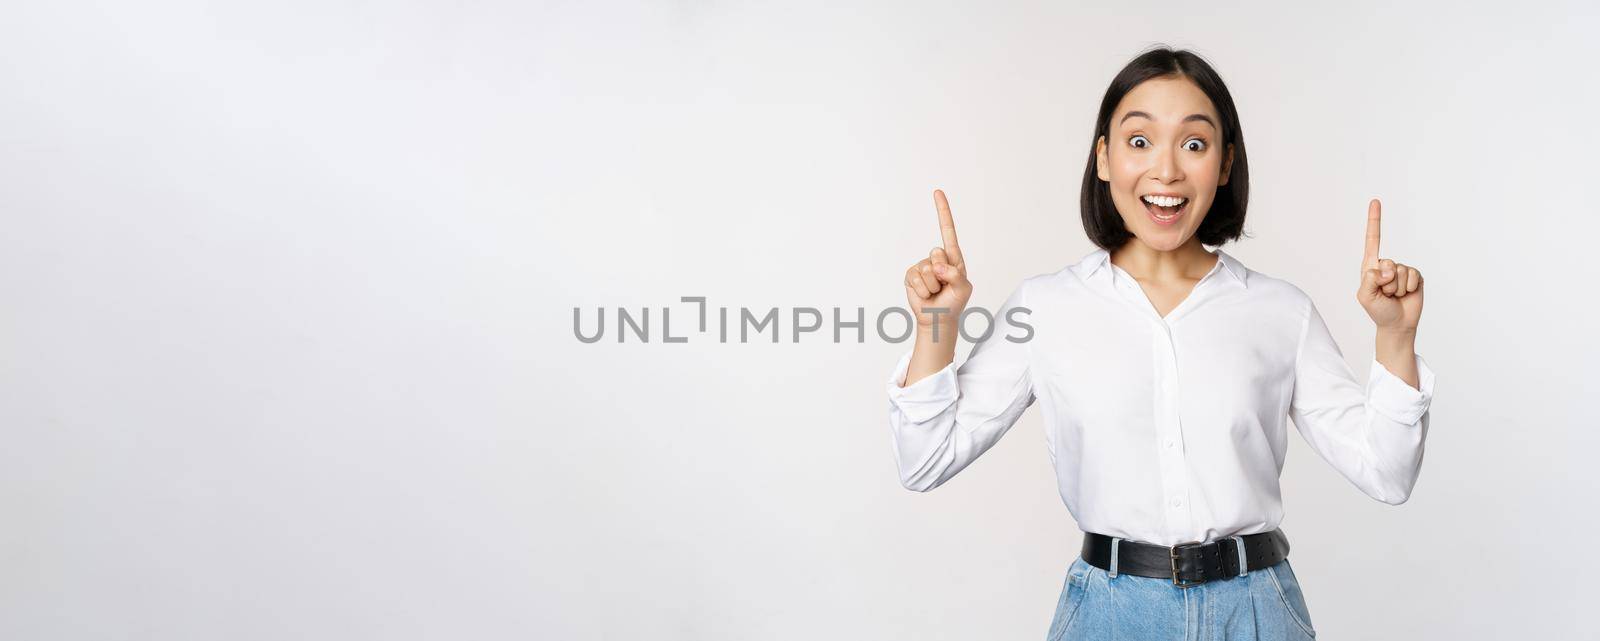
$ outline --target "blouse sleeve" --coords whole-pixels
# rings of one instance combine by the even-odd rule
[[[1313,450],[1365,494],[1386,504],[1397,505],[1406,502],[1419,476],[1429,422],[1429,409],[1434,388],[1434,374],[1420,355],[1415,355],[1421,389],[1413,388],[1374,359],[1365,388],[1358,383],[1314,304],[1307,299],[1307,312],[1297,357],[1290,415],[1296,427]]]
[[[939,487],[996,444],[1035,399],[1028,366],[1028,347],[1007,323],[1013,308],[1022,307],[1024,285],[1018,287],[994,316],[991,334],[974,346],[967,360],[957,369],[955,362],[911,385],[902,387],[911,359],[911,351],[901,357],[887,383],[889,423],[901,485],[908,489],[923,492]]]

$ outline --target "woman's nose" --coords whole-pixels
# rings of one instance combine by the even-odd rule
[[[1154,169],[1155,177],[1164,183],[1170,183],[1183,178],[1182,170],[1178,165],[1175,152],[1168,149],[1159,152]]]

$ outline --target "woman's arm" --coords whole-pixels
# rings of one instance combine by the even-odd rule
[[[946,322],[942,321],[937,324],[924,325],[919,323],[916,333],[911,358],[905,380],[907,384],[914,384],[946,367],[953,362],[958,328],[954,321]]]
[[[1366,495],[1385,503],[1396,505],[1407,501],[1419,476],[1424,450],[1435,376],[1424,360],[1412,351],[1408,342],[1380,336],[1379,343],[1387,343],[1370,365],[1366,386],[1359,384],[1314,304],[1306,298],[1303,333],[1297,353],[1290,416],[1311,449]],[[1407,371],[1417,378],[1417,386],[1400,379]]]
[[[993,320],[995,324],[987,338],[975,346],[966,363],[957,372],[953,362],[960,317],[972,292],[947,199],[941,190],[934,193],[943,244],[907,270],[905,277],[906,296],[918,321],[914,349],[900,360],[888,382],[889,416],[894,453],[902,486],[917,491],[928,491],[944,483],[996,443],[1034,399],[1027,366],[1027,347],[998,326],[1021,301],[1024,285],[1016,290]]]
[[[1380,329],[1376,335],[1375,357],[1387,370],[1414,389],[1420,389],[1418,368],[1414,364],[1416,331],[1386,330]]]
[[[1026,281],[1009,297],[995,317],[993,330],[986,339],[976,344],[965,362],[958,369],[951,361],[928,375],[907,385],[908,373],[922,345],[902,357],[887,382],[890,427],[896,462],[902,486],[922,493],[941,486],[992,447],[1010,429],[1035,398],[1030,374],[1028,347],[1005,323],[1014,308],[1024,307]],[[938,345],[952,350],[957,337],[953,325],[947,334],[941,332]]]
[[[1369,202],[1365,244],[1357,299],[1376,326],[1375,356],[1365,390],[1358,386],[1315,305],[1306,298],[1303,334],[1296,358],[1296,375],[1290,412],[1298,429],[1317,453],[1366,494],[1385,503],[1400,504],[1408,499],[1420,472],[1435,375],[1415,351],[1415,340],[1423,304],[1423,284],[1420,270],[1379,256],[1382,204],[1375,199]]]

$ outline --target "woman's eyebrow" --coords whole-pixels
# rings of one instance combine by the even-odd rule
[[[1218,129],[1215,123],[1208,115],[1196,113],[1185,117],[1182,122],[1202,121],[1212,126],[1213,129]],[[1140,111],[1129,111],[1119,122],[1119,126],[1128,119],[1134,117],[1141,117],[1152,120],[1157,120],[1148,113]]]

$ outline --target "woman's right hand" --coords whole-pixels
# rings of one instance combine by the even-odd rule
[[[935,190],[934,197],[940,224],[943,246],[932,248],[928,257],[912,265],[905,273],[905,284],[908,302],[917,320],[919,330],[928,330],[935,322],[934,313],[923,313],[927,308],[948,310],[938,312],[937,321],[942,328],[955,329],[960,315],[971,297],[972,289],[957,238],[952,215],[946,198],[942,190]],[[942,332],[954,340],[955,331]]]

